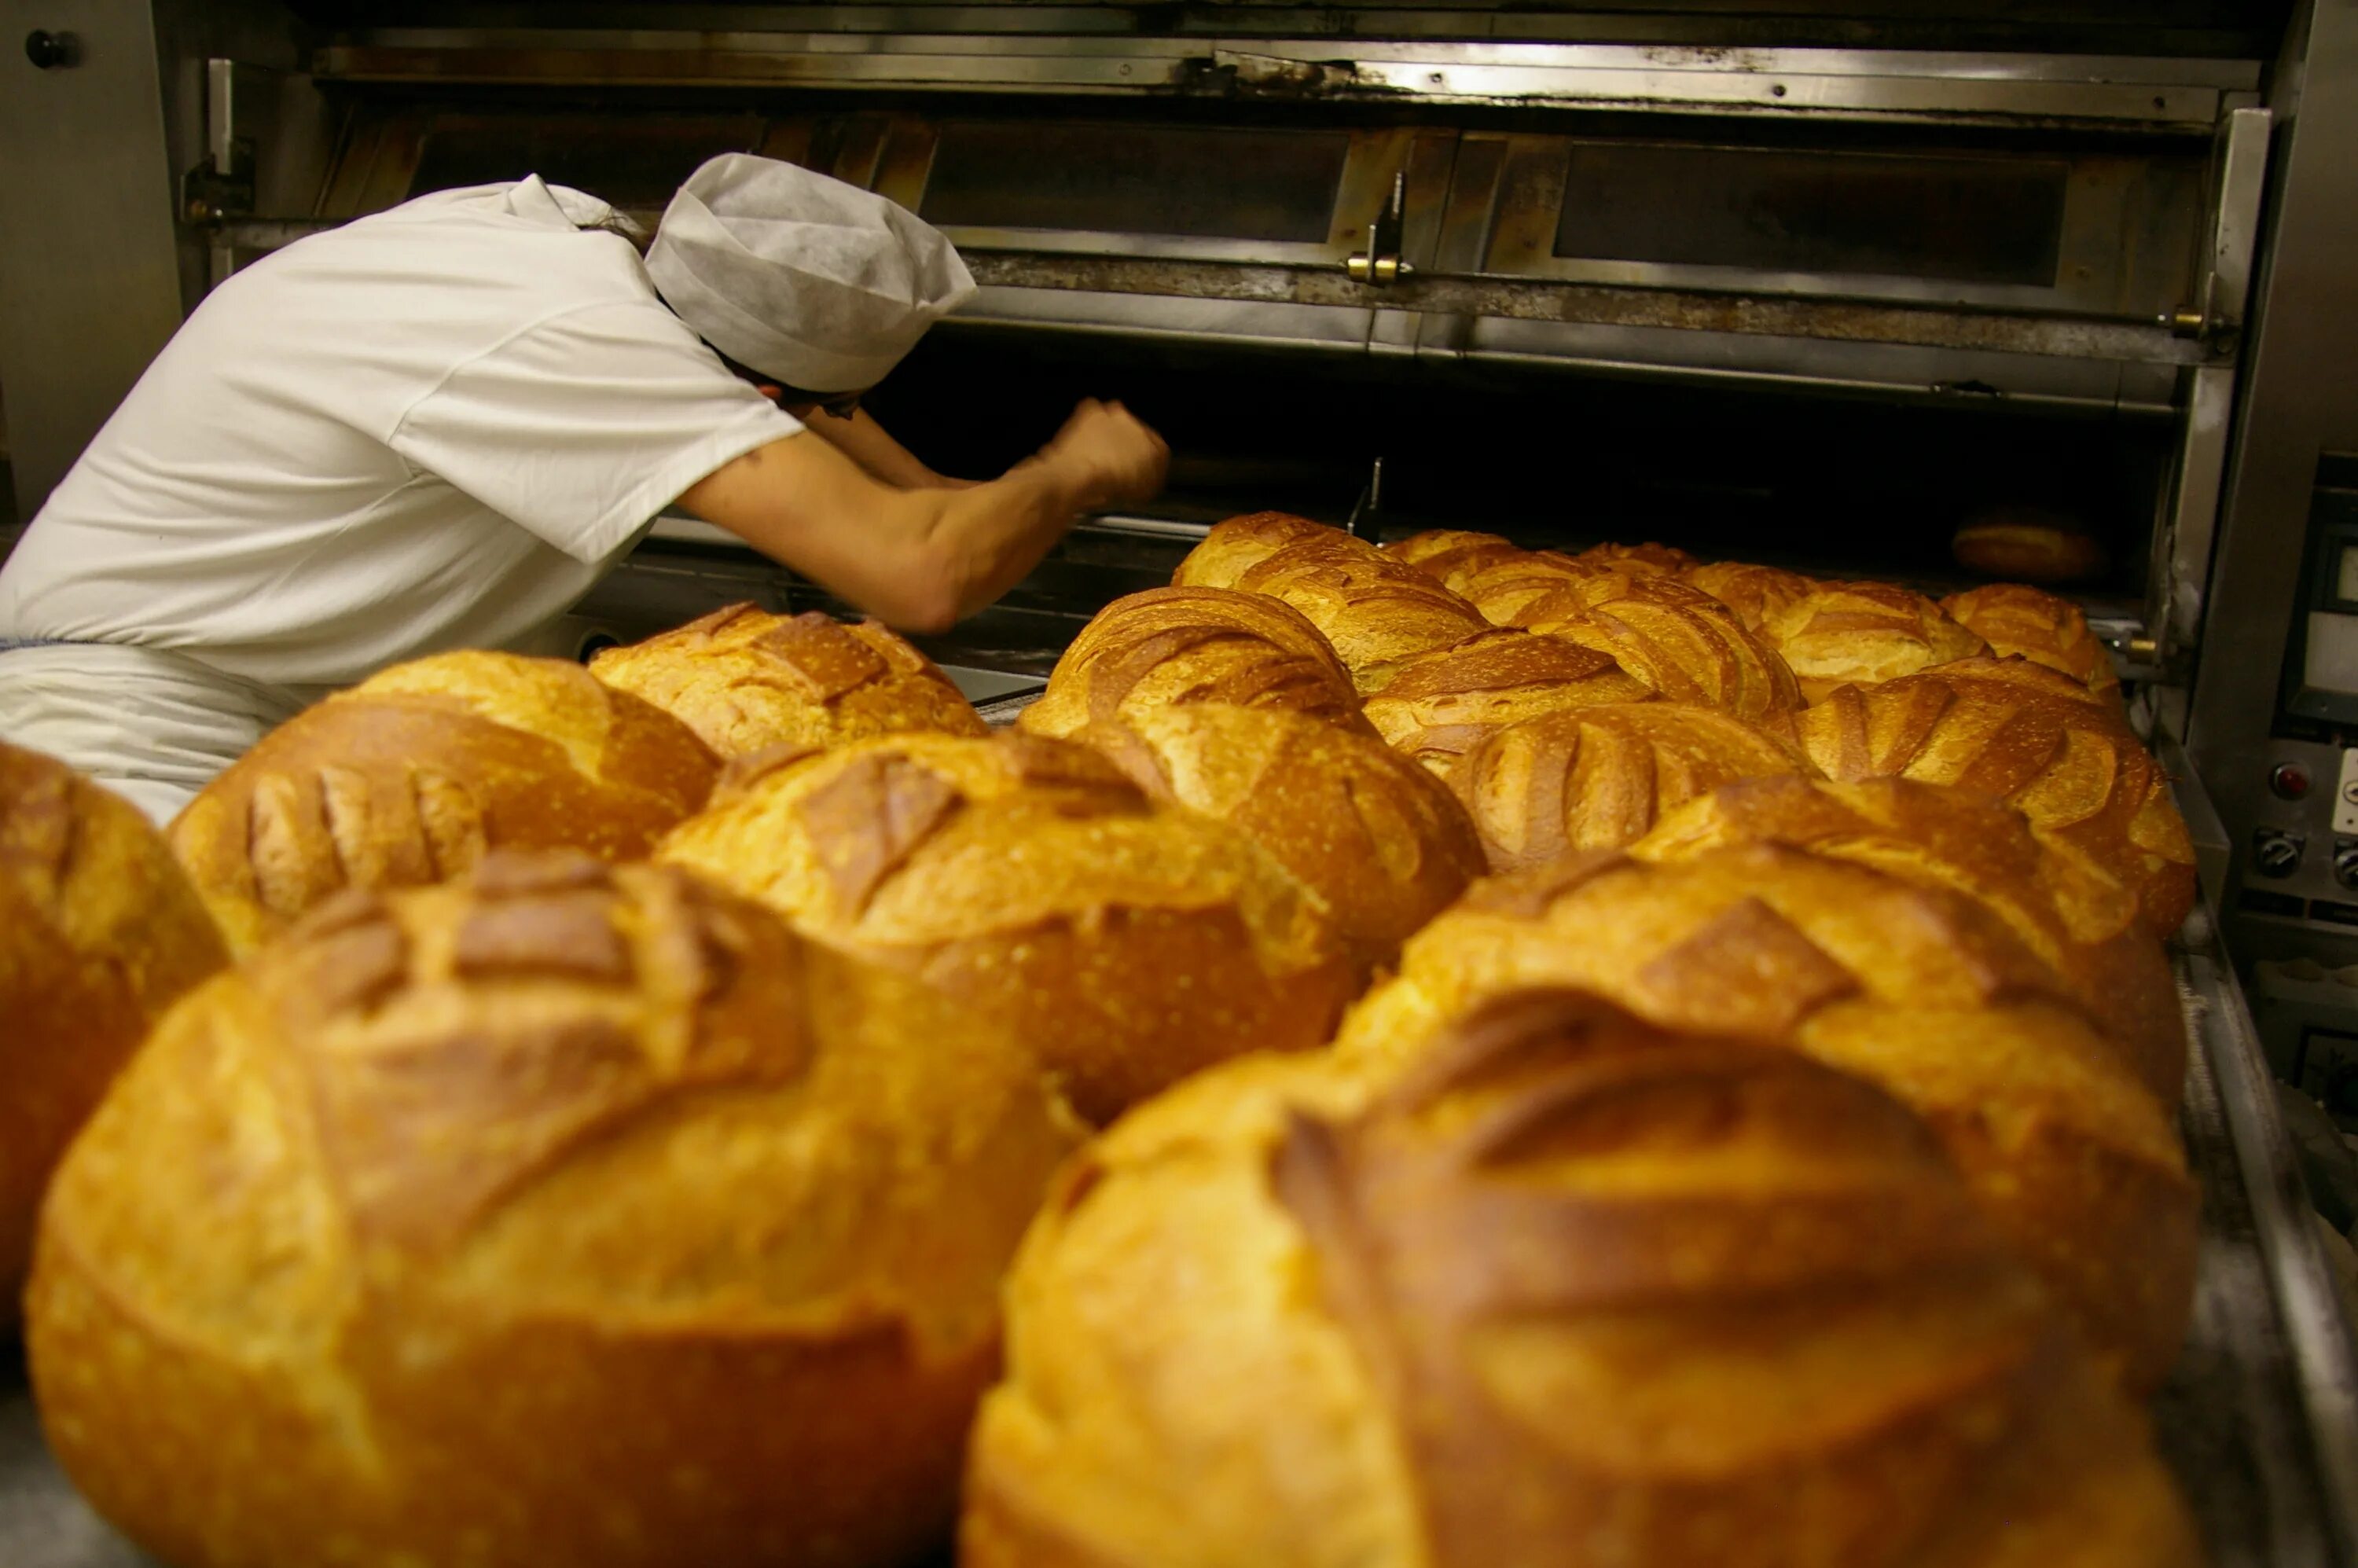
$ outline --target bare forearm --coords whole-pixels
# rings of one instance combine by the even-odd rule
[[[816,408],[802,416],[806,427],[859,464],[871,476],[899,490],[969,488],[974,481],[949,478],[932,470],[894,438],[864,409],[856,410],[850,419],[837,419]]]

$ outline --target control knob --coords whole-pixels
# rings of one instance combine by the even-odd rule
[[[2298,868],[2302,857],[2304,846],[2300,836],[2276,829],[2264,828],[2255,833],[2253,852],[2254,869],[2262,876],[2277,879],[2288,876]]]
[[[72,32],[35,29],[28,34],[25,42],[25,54],[33,66],[44,70],[66,69],[78,65],[81,59],[81,44],[78,36]]]
[[[2341,839],[2336,842],[2331,860],[2331,871],[2336,882],[2346,888],[2358,890],[2358,839]]]

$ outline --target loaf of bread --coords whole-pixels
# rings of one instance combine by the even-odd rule
[[[1778,651],[1793,672],[1807,700],[1814,704],[1844,684],[1872,685],[1915,674],[1928,667],[1989,653],[1981,638],[1952,621],[1935,602],[1908,589],[1886,582],[1821,582],[1806,596],[1768,615],[1762,623],[1762,636]]]
[[[0,1333],[13,1326],[31,1251],[36,1214],[53,1166],[114,1076],[169,1003],[229,961],[223,942],[159,833],[135,807],[49,757],[0,742]]]
[[[1296,611],[1270,596],[1224,589],[1163,587],[1116,600],[1091,620],[1060,657],[1043,695],[1020,716],[1019,726],[1032,734],[1066,738],[1093,722],[1119,719],[1163,708],[1202,703],[1283,709],[1348,730],[1365,731],[1357,689],[1325,638]]]
[[[1474,607],[1415,568],[1385,556],[1362,542],[1338,535],[1332,540],[1312,539],[1274,553],[1244,572],[1235,586],[1277,598],[1302,612],[1329,642],[1362,695],[1382,689],[1405,660],[1432,650],[1454,646],[1489,625]]]
[[[1498,629],[1403,662],[1383,690],[1365,699],[1365,717],[1390,745],[1437,773],[1446,773],[1466,752],[1492,732],[1538,715],[1603,704],[1624,704],[1650,698],[1651,689],[1622,670],[1609,655],[1566,641],[1511,629]]]
[[[1562,620],[1536,621],[1531,629],[1605,653],[1630,675],[1666,699],[1721,708],[1748,721],[1774,726],[1803,706],[1794,676],[1776,652],[1740,626],[1733,614],[1711,600],[1691,604],[1660,590],[1680,589],[1675,582],[1647,586]]]
[[[684,724],[643,699],[604,685],[574,663],[489,652],[441,654],[395,667],[308,708],[271,733],[198,795],[170,826],[169,842],[236,954],[246,954],[338,891],[431,884],[469,869],[491,848],[574,849],[613,861],[643,857],[661,834],[703,805],[718,769],[712,754]]]
[[[1704,592],[1726,606],[1747,631],[1758,634],[1770,617],[1806,598],[1820,586],[1813,579],[1778,568],[1737,562],[1723,561],[1696,566],[1682,571],[1679,580]]]
[[[1875,867],[1909,882],[1959,892],[1999,918],[2019,940],[2067,982],[2075,997],[2120,1046],[2132,1069],[2167,1108],[2179,1104],[2186,1062],[2185,1023],[2169,963],[2141,917],[2137,897],[2071,845],[2007,807],[1964,790],[1891,777],[1845,784],[1787,775],[1726,784],[1668,815],[1628,851],[1641,860],[1679,860],[1734,844],[1776,842]]]
[[[2165,936],[2177,930],[2197,894],[2192,848],[2163,772],[2124,721],[2116,703],[2062,673],[2011,656],[1962,661],[1882,686],[1838,690],[1798,720],[1802,745],[1827,777],[1844,781],[1898,775],[1927,783],[1952,784],[2008,803],[2037,826],[2071,843],[2137,895],[2150,928]]]
[[[2201,1549],[2138,1413],[2093,1368],[2071,1325],[1984,1221],[1923,1125],[1879,1091],[1787,1051],[1641,1025],[1587,997],[1524,991],[1449,1026],[1402,1081],[1365,1087],[1317,1059],[1234,1063],[1126,1119],[1068,1167],[1025,1241],[1010,1283],[1008,1377],[984,1401],[969,1465],[961,1546],[968,1568],[1420,1564],[1439,1568],[2195,1568]]]
[[[2108,649],[2092,633],[2083,613],[2069,600],[2021,583],[1990,584],[1942,599],[1940,606],[1956,622],[1985,640],[1997,656],[2017,655],[2070,676],[2094,690],[2117,694],[2119,679]]]
[[[1282,710],[1202,704],[1143,711],[1122,721],[1096,724],[1076,737],[1108,757],[1152,797],[1194,810],[1239,830],[1295,879],[1340,938],[1361,983],[1396,958],[1401,943],[1456,898],[1485,869],[1482,849],[1461,806],[1434,774],[1369,734],[1347,731]]]
[[[872,739],[763,772],[751,765],[709,809],[669,835],[658,853],[779,908],[806,935],[916,976],[1031,1045],[1084,1117],[1098,1123],[1198,1067],[1249,1049],[1309,1048],[1324,1042],[1354,987],[1351,966],[1325,917],[1293,878],[1241,833],[1191,811],[1157,806],[1108,761],[1084,747],[1011,733],[983,741],[916,734]]]
[[[1476,830],[1490,870],[1498,872],[1545,863],[1579,850],[1620,848],[1647,834],[1662,813],[1736,780],[1768,774],[1816,773],[1793,744],[1718,709],[1675,702],[1652,701],[1579,708],[1534,718],[1495,730],[1470,750],[1447,775],[1447,786],[1462,802]]]
[[[1521,557],[1529,553],[1498,535],[1458,530],[1428,530],[1382,547],[1385,553],[1426,574],[1462,597],[1473,577],[1490,566]]]
[[[1599,564],[1579,561],[1555,551],[1537,551],[1490,560],[1462,575],[1459,591],[1492,624],[1527,629],[1536,622],[1567,617],[1589,609],[1588,590],[1599,583],[1627,582],[1628,577]]]
[[[740,602],[636,644],[609,649],[591,659],[590,674],[672,714],[724,760],[783,744],[826,747],[870,735],[912,730],[981,736],[988,729],[958,689],[926,656],[879,622],[842,622],[817,611],[786,617]]]
[[[1610,543],[1599,544],[1579,552],[1571,558],[1632,576],[1656,576],[1675,578],[1700,565],[1696,557],[1684,550],[1655,542],[1647,542],[1633,546]]]
[[[1375,548],[1337,528],[1284,513],[1264,512],[1231,518],[1213,526],[1174,572],[1173,586],[1185,587],[1235,588],[1245,571],[1279,550],[1307,540],[1337,540],[1363,547],[1371,555]]]
[[[322,1563],[662,1568],[682,1563],[879,1564],[904,1561],[949,1527],[971,1408],[994,1374],[999,1276],[1073,1133],[1022,1046],[925,988],[807,945],[768,913],[673,871],[546,854],[488,857],[469,879],[431,889],[344,897],[172,1011],[71,1149],[46,1209],[27,1312],[31,1368],[50,1444],[83,1496],[149,1552],[185,1568],[308,1568]]]
[[[1926,1119],[2005,1236],[2082,1320],[2103,1360],[2140,1390],[2156,1386],[2175,1359],[2190,1311],[2195,1252],[2195,1194],[2172,1119],[2059,978],[1996,918],[1965,898],[1857,864],[1774,844],[1745,844],[1656,864],[1606,851],[1482,882],[1406,945],[1399,974],[1359,1001],[1337,1039],[1347,1057],[1412,1055],[1454,1020],[1499,992],[1537,984],[1595,990],[1656,1023],[1779,1043],[1882,1087]]]
[[[2097,576],[2107,564],[2104,546],[2073,520],[2031,514],[2018,516],[1995,516],[1961,526],[1952,539],[1952,555],[1960,566],[1994,579],[2039,583],[2069,583]]]

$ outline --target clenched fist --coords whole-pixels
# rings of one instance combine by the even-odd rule
[[[1137,504],[1151,499],[1161,491],[1169,461],[1169,447],[1152,429],[1127,411],[1120,403],[1086,399],[1079,404],[1042,455],[1044,460],[1058,469],[1072,483],[1079,511],[1097,511],[1120,504]]]

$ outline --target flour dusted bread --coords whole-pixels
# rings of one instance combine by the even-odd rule
[[[603,866],[575,855],[497,856],[454,884],[336,900],[258,958],[195,991],[169,1014],[73,1147],[46,1209],[28,1312],[30,1364],[49,1443],[84,1496],[146,1549],[182,1568],[309,1568],[318,1564],[898,1563],[947,1527],[969,1410],[995,1368],[999,1273],[1071,1134],[1024,1051],[927,989],[802,942],[771,914],[671,869]]]
[[[1791,775],[1753,778],[1726,785],[1667,815],[1629,853],[1644,860],[1677,860],[1741,843],[1776,842],[1874,867],[1909,882],[1959,892],[2004,922],[2014,935],[2063,979],[2085,1009],[2119,1045],[2131,1067],[2166,1108],[2179,1103],[2186,1059],[2185,1022],[2168,958],[2141,917],[2137,897],[2073,846],[2012,810],[1969,791],[1891,777],[1844,784]]]
[[[1908,589],[1886,582],[1819,582],[1806,596],[1766,616],[1761,633],[1794,672],[1805,698],[1815,703],[1844,684],[1872,685],[1915,674],[1928,667],[1989,653],[1982,638],[1952,621],[1935,602]]]
[[[1406,1075],[1370,1081],[1315,1060],[1242,1062],[1205,1076],[1128,1119],[1069,1166],[1026,1239],[1010,1286],[1009,1372],[979,1419],[967,1488],[962,1561],[974,1566],[1501,1568],[2194,1568],[2201,1552],[2138,1414],[2096,1373],[2069,1325],[1985,1224],[1926,1129],[1885,1094],[1793,1054],[1707,1034],[1651,1029],[1585,997],[1523,992],[1449,1025]]]
[[[1404,661],[1383,690],[1365,699],[1365,717],[1391,746],[1438,773],[1446,773],[1466,752],[1501,728],[1543,714],[1603,704],[1647,700],[1653,693],[1603,653],[1564,641],[1511,629],[1496,629],[1453,646]]]
[[[661,834],[703,804],[718,768],[710,752],[684,724],[643,699],[606,686],[572,663],[485,651],[443,654],[396,666],[313,706],[272,732],[194,798],[169,827],[171,845],[235,952],[249,952],[338,891],[431,884],[471,868],[490,849],[575,849],[611,861],[643,857]]]
[[[31,1250],[37,1208],[55,1162],[152,1024],[176,998],[228,962],[221,936],[159,834],[135,807],[49,757],[0,742],[0,1330],[12,1325]]]
[[[1029,733],[1063,739],[1089,725],[1170,707],[1201,703],[1282,709],[1349,730],[1365,730],[1352,680],[1322,634],[1294,609],[1269,596],[1225,589],[1166,587],[1128,596],[1107,606],[1082,630],[1059,660],[1041,697],[1025,709],[1017,723]]]
[[[1200,812],[1241,832],[1296,880],[1337,934],[1361,979],[1396,957],[1401,943],[1455,899],[1485,868],[1481,848],[1459,802],[1433,773],[1369,734],[1344,730],[1285,710],[1203,704],[1149,710],[1120,722],[1094,725],[1078,736],[1121,768],[1152,796]]]
[[[2195,1196],[2171,1117],[2054,972],[1986,910],[1947,890],[1912,884],[1869,867],[1773,844],[1746,844],[1656,864],[1606,851],[1486,881],[1406,944],[1398,977],[1368,994],[1347,1018],[1337,1045],[1350,1058],[1408,1059],[1465,1012],[1500,992],[1536,984],[1594,989],[1662,1026],[1723,1033],[1783,1045],[1885,1087],[1927,1121],[2000,1229],[2082,1319],[2104,1360],[2141,1390],[2157,1384],[2175,1358],[2190,1309],[2195,1250]]]
[[[610,686],[642,698],[678,719],[720,758],[745,755],[781,744],[827,746],[865,736],[912,730],[980,736],[988,729],[955,685],[924,654],[879,622],[841,622],[817,611],[787,617],[740,602],[635,644],[604,650],[590,663],[590,674]]]
[[[1006,1025],[1059,1078],[1080,1112],[1098,1122],[1195,1069],[1251,1049],[1310,1048],[1325,1041],[1353,987],[1350,963],[1324,914],[1297,881],[1239,831],[1186,810],[1155,805],[1105,758],[1078,746],[1012,733],[983,741],[921,735],[877,738],[745,775],[713,807],[670,834],[658,852],[782,910],[806,935],[918,977],[963,1006]]]
[[[2071,843],[2137,894],[2150,928],[2165,936],[2181,925],[2196,896],[2192,847],[2161,768],[2125,723],[2116,702],[2061,672],[2010,656],[1963,660],[1881,686],[1839,690],[1801,717],[1798,729],[1805,748],[1825,774],[1838,781],[1896,775],[1928,783],[1952,784],[2007,803],[2039,827]]]
[[[1546,863],[1579,850],[1622,847],[1643,836],[1664,812],[1735,780],[1770,774],[1816,772],[1791,742],[1716,709],[1668,701],[1582,707],[1500,728],[1472,748],[1448,775],[1448,785],[1472,817],[1491,871],[1501,871]]]
[[[1990,584],[1942,599],[1940,607],[1961,625],[1986,641],[1996,656],[2017,655],[2070,676],[2096,691],[2118,693],[2118,677],[2108,649],[2092,633],[2083,612],[2071,601],[2023,583]]]

